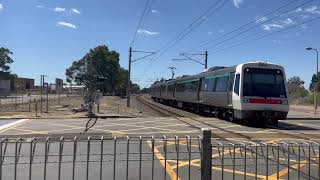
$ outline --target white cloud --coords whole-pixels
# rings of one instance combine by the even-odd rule
[[[302,14],[301,17],[302,19],[306,19],[310,17],[309,15]]]
[[[152,9],[151,12],[154,13],[159,13],[159,11],[154,9]]]
[[[308,26],[304,24],[300,27],[303,29],[309,29],[309,26]]]
[[[302,10],[302,8],[300,7],[296,9],[295,12],[301,12]]]
[[[0,3],[0,11],[4,9],[3,5]]]
[[[278,44],[282,44],[282,41],[280,40],[272,40],[273,43]]]
[[[288,18],[285,20],[281,22],[285,25],[291,25],[296,23],[290,18]]]
[[[214,33],[211,31],[209,31],[208,34],[211,35]]]
[[[236,8],[240,8],[240,4],[243,3],[243,0],[233,0],[234,5]]]
[[[306,12],[313,14],[320,14],[320,12],[318,9],[317,11],[317,6],[313,6],[306,8],[305,11]]]
[[[223,33],[226,32],[222,29],[218,30],[219,33]]]
[[[38,5],[35,7],[39,8],[43,8],[43,6],[42,5]]]
[[[263,17],[257,16],[256,15],[255,21],[256,19],[256,23],[260,23],[264,22],[268,20],[268,18],[264,16]]]
[[[61,22],[57,22],[57,26],[61,26],[69,28],[77,29],[76,25],[75,25],[71,23],[60,21]]]
[[[74,8],[71,9],[72,12],[77,14],[81,14],[81,13],[78,9]]]
[[[283,28],[283,26],[279,24],[274,24],[276,23],[272,24],[268,24],[262,25],[262,29],[266,31],[270,31],[274,29],[281,28]]]
[[[160,34],[157,32],[147,31],[149,30],[138,29],[137,33],[139,34],[143,34],[153,36],[151,35],[156,35]]]
[[[53,9],[55,10],[53,11],[58,12],[65,12],[66,9],[61,7],[57,7]]]

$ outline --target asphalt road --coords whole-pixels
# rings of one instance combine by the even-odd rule
[[[70,138],[64,144],[61,162],[61,179],[72,179],[72,170],[75,169],[75,179],[86,179],[88,168],[88,179],[100,179],[100,167],[102,167],[102,179],[113,179],[114,165],[115,161],[115,179],[126,179],[128,158],[128,175],[129,179],[139,179],[139,171],[141,166],[141,179],[151,179],[153,171],[155,179],[164,179],[164,175],[169,179],[188,179],[190,174],[191,179],[200,179],[200,164],[199,141],[196,136],[200,134],[199,128],[211,128],[213,135],[212,143],[215,144],[212,148],[213,177],[217,179],[244,179],[244,172],[246,179],[255,179],[255,175],[259,179],[275,179],[278,174],[281,179],[310,179],[319,179],[319,148],[299,147],[295,146],[288,149],[285,143],[298,142],[320,141],[320,118],[310,113],[291,111],[287,120],[280,121],[279,127],[249,127],[244,124],[236,124],[213,118],[199,118],[195,120],[188,118],[171,118],[167,117],[149,118],[111,118],[99,119],[95,126],[89,130],[87,135],[102,135],[106,137],[117,136],[116,151],[114,151],[114,139],[108,139],[103,142],[103,158],[102,166],[100,165],[101,151],[101,140],[90,142],[89,160],[87,165],[88,144],[87,140],[78,141],[76,154],[74,157],[74,143],[69,140],[73,136],[80,136],[84,129],[87,119],[33,119],[24,121],[11,127],[0,130],[0,136],[5,137],[29,137],[21,146],[20,157],[17,161],[16,171],[18,179],[28,179],[30,157],[30,136],[64,136]],[[59,155],[59,141],[53,139],[47,152],[47,162],[45,166],[45,145],[43,141],[36,144],[32,167],[32,179],[44,179],[45,169],[47,179],[58,179]],[[15,154],[21,145],[14,140],[7,147],[3,164],[3,179],[14,179],[15,165]],[[221,148],[217,142],[223,143],[232,142],[236,144],[240,142],[261,142],[278,143],[279,147],[267,147],[263,146],[246,148],[236,147],[225,144],[225,148]],[[158,138],[155,142],[155,148],[152,154],[151,135]],[[191,150],[186,138],[186,134],[194,138],[191,142]],[[145,137],[141,143],[141,152],[138,136]],[[174,138],[174,134],[179,136],[179,144]],[[164,134],[168,138],[167,141],[162,140]],[[154,168],[152,168],[152,158],[154,158]],[[127,136],[131,137],[128,145]],[[117,154],[114,162],[114,154]],[[3,121],[3,125],[8,122]],[[75,157],[75,163],[72,162]],[[290,167],[288,172],[288,163]]]

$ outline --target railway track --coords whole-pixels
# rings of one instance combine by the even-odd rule
[[[196,129],[201,130],[202,127],[195,126],[195,125],[185,120],[181,119],[182,117],[185,118],[189,119],[192,121],[203,124],[212,128],[214,128],[233,135],[238,138],[241,138],[252,141],[250,140],[254,139],[250,136],[228,130],[222,128],[199,120],[192,117],[190,117],[171,109],[174,109],[172,107],[168,107],[164,108],[160,103],[159,105],[150,101],[145,99],[144,97],[138,96],[137,99],[139,102],[147,106],[153,110],[163,114],[164,115],[168,115],[184,123],[189,125],[192,128]],[[229,141],[227,138],[217,134],[214,134],[215,137],[221,139],[226,140],[224,141]]]
[[[217,129],[223,132],[230,134],[236,138],[241,138],[252,141],[254,137],[224,129],[220,127],[213,125],[214,124],[204,122],[197,119],[189,116],[190,113],[186,113],[181,111],[181,110],[173,108],[168,106],[164,107],[164,105],[153,102],[141,96],[137,96],[137,100],[141,103],[155,111],[164,115],[172,117],[184,123],[189,125],[192,128],[200,130],[202,128],[198,126],[197,126],[186,120],[185,121],[186,118],[190,120],[191,121],[199,123],[215,129]],[[291,129],[279,130],[277,126],[267,125],[266,124],[266,128],[269,128],[269,132],[274,132],[285,136],[289,138],[295,139],[308,140],[309,142],[310,138],[309,139],[308,136],[312,136],[309,134],[302,133],[297,134],[287,133],[283,131],[288,131]],[[217,134],[214,134],[214,136],[220,139],[227,140],[227,138]],[[318,136],[312,135],[314,137],[320,137]]]
[[[218,129],[226,133],[228,133],[237,136],[238,138],[242,138],[251,141],[251,142],[260,143],[259,141],[253,140],[253,137],[239,133],[238,133],[228,130],[222,128],[199,120],[192,117],[188,117],[182,113],[179,113],[178,111],[171,107],[163,107],[163,105],[152,101],[148,100],[147,101],[145,97],[138,96],[136,99],[141,103],[146,106],[155,111],[164,115],[172,117],[184,123],[189,125],[189,127],[196,129],[201,130],[201,127],[196,126],[193,124],[182,119],[180,118],[186,118],[198,123],[200,123],[213,128]],[[308,140],[310,139],[302,138],[299,136],[282,132],[284,131],[273,129],[277,127],[273,126],[266,126],[266,127],[270,128],[274,128],[271,130],[274,131],[280,134],[281,134],[292,137],[296,139],[302,139],[310,141]],[[219,139],[223,140],[227,142],[231,141],[227,138],[217,134],[213,134],[213,136]],[[293,151],[295,150],[292,150],[280,149],[284,152],[288,154],[290,153],[291,155],[300,156]],[[257,152],[252,153],[256,153],[260,156],[266,158],[264,154],[261,154]],[[303,177],[307,177],[308,176],[305,172],[301,172]],[[269,160],[274,162],[275,164],[277,160],[270,159]],[[318,162],[315,160],[311,160],[314,164]],[[294,171],[297,169],[290,167],[289,168]],[[288,166],[284,164],[282,165],[288,168]],[[250,153],[251,149],[247,149]]]

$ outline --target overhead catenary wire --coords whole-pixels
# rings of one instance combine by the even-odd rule
[[[143,19],[145,16],[149,2],[151,1],[149,0],[147,0],[145,5],[144,8],[143,12],[140,18],[135,32],[134,33],[132,40],[130,44],[131,47],[134,43],[136,39],[138,31],[142,23]]]
[[[183,39],[198,27],[204,22],[206,21],[206,18],[208,18],[225,6],[228,1],[229,0],[220,0],[214,3],[214,4],[197,18],[182,31],[176,36],[173,38],[161,48],[157,51],[160,54],[154,59],[156,60],[158,59],[172,48],[180,41]],[[207,16],[205,15],[209,12],[211,13],[207,15]],[[211,12],[209,11],[212,10]]]
[[[243,40],[245,40],[251,37],[257,36],[259,35],[263,35],[267,33],[264,31],[259,31],[251,34],[249,34],[239,39],[235,39],[235,40],[228,43],[224,43],[220,46],[216,47],[217,49],[221,49],[221,47],[226,47],[237,43]],[[298,17],[292,18],[293,21],[299,18],[301,16],[296,16]]]
[[[302,7],[312,2],[314,0],[311,0],[307,1],[294,7],[287,10],[281,14],[279,14],[261,23],[258,23],[253,26],[252,26],[247,29],[241,31],[221,41],[219,41],[212,45],[203,49],[202,51],[211,49],[232,39],[238,38],[241,35],[252,30],[261,26],[262,25],[274,20],[279,17],[300,7]]]
[[[269,16],[276,13],[280,10],[289,6],[297,2],[298,2],[302,0],[294,0],[287,3],[285,5],[281,6],[270,12],[266,14],[257,20],[251,21],[240,27],[224,35],[223,36],[210,41],[210,43],[216,40],[221,39],[221,38],[233,33],[246,27],[253,23],[256,25],[250,28],[257,27],[258,27],[263,24],[271,21],[283,15],[288,13],[289,12],[305,5],[313,1],[314,0],[310,0],[304,3],[300,4],[297,6],[288,10],[281,14],[277,15],[274,17],[263,22],[257,24],[255,23],[263,18],[263,17],[268,16]],[[244,31],[239,32],[242,34],[252,29],[248,29]],[[168,51],[163,51],[158,57],[162,56],[163,54],[167,52]],[[230,38],[228,38],[228,40],[233,38],[237,36],[239,33],[237,35],[233,36]],[[197,52],[200,53],[208,49],[207,47],[207,49],[202,49],[204,50]],[[175,45],[177,44],[175,42],[173,45],[169,47],[169,49]]]
[[[154,58],[153,59],[152,63],[157,60],[169,50],[174,47],[177,43],[183,39],[194,30],[198,27],[204,22],[206,21],[206,18],[208,18],[211,16],[223,7],[224,7],[229,0],[219,0],[215,2],[208,8],[199,16],[175,36],[163,46],[158,50],[156,52],[158,55]]]
[[[228,38],[228,39],[215,44],[215,47],[220,44],[222,44],[228,41],[229,40],[238,38],[239,36],[240,35],[253,29],[254,28],[259,27],[263,24],[267,24],[266,23],[276,19],[276,18],[281,17],[295,10],[300,7],[302,7],[308,4],[314,0],[311,0],[301,3],[300,4],[293,7],[294,8],[287,9],[287,7],[297,2],[302,1],[300,0],[293,0],[278,8],[266,14],[260,18],[256,20],[250,22],[234,30],[230,31],[230,32],[215,39],[216,40],[221,39],[221,38],[233,33],[239,30],[243,29],[251,24],[256,24],[253,26],[251,26],[252,29],[247,29],[237,34],[237,36],[232,36],[232,38]],[[269,16],[276,13],[280,10],[284,9],[285,8],[286,8],[285,11],[279,14],[277,14],[273,17],[269,19],[257,24],[258,21],[264,17]],[[207,49],[202,49],[204,50],[197,52],[200,53],[208,49],[210,48],[207,48]],[[260,34],[261,34],[261,32],[257,33],[256,33],[253,35]],[[245,37],[251,37],[249,36],[251,35],[247,36]],[[212,42],[213,42],[213,40],[209,41]]]
[[[263,18],[265,18],[271,15],[276,13],[280,10],[298,1],[302,1],[300,0],[293,0],[288,3],[284,4],[284,5],[277,8],[261,16],[260,18],[250,21],[247,23],[224,34],[218,37],[208,41],[200,45],[201,48],[204,47],[209,44],[215,41],[227,36],[231,34],[248,26],[248,25],[255,24],[255,23],[263,20]],[[188,50],[192,52],[196,49],[194,47],[192,50]]]
[[[320,20],[320,16],[313,18],[309,20],[296,24],[280,30],[271,32],[271,33],[266,34],[262,36],[257,37],[241,42],[230,46],[222,49],[217,50],[211,53],[216,53],[233,48],[241,45],[252,41],[256,41],[273,35],[275,34],[284,32],[290,30],[294,28],[299,27],[305,24],[318,20]]]

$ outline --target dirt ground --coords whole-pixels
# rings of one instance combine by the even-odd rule
[[[86,117],[86,112],[73,113],[73,108],[79,108],[83,101],[81,96],[73,96],[71,97],[64,97],[59,100],[53,99],[48,101],[48,113],[46,107],[47,102],[42,102],[42,114],[41,111],[41,102],[37,102],[27,103],[15,105],[14,104],[8,105],[0,105],[0,118],[6,119],[7,118],[79,118]],[[97,112],[97,106],[95,106],[95,111],[96,115],[101,116],[129,117],[159,117],[164,116],[156,112],[145,106],[136,100],[134,95],[131,99],[131,107],[128,108],[126,105],[128,99],[115,96],[104,96],[101,100],[100,105],[99,112]],[[37,113],[35,112],[37,108]]]

